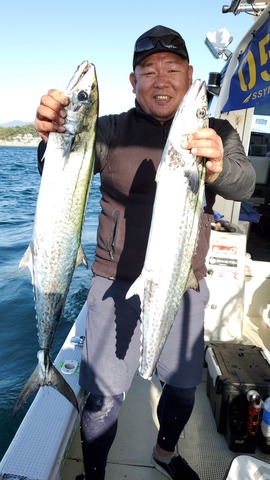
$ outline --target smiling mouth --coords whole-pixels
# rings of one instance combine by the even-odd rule
[[[171,97],[166,95],[157,95],[153,98],[155,98],[155,100],[163,101],[167,101],[170,100]]]

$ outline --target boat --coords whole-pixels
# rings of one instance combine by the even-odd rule
[[[223,7],[224,13],[238,14],[243,11],[256,12],[254,23],[233,53],[210,46],[217,58],[221,55],[225,56],[225,66],[219,74],[210,74],[208,83],[209,102],[214,116],[228,119],[237,130],[256,172],[257,179],[255,193],[246,205],[218,198],[215,205],[215,212],[222,218],[220,230],[212,229],[207,263],[207,280],[210,291],[210,298],[205,317],[205,339],[206,353],[214,345],[229,343],[245,346],[250,345],[260,348],[266,360],[270,365],[270,164],[270,67],[269,50],[270,2],[233,0],[230,5]],[[38,392],[0,464],[0,480],[71,480],[83,478],[83,465],[79,427],[79,413],[52,387],[44,387]],[[178,443],[178,449],[203,480],[270,478],[270,455],[257,448],[253,454],[241,455],[244,466],[230,477],[231,464],[238,460],[239,454],[229,448],[227,437],[218,431],[212,406],[209,400],[209,362],[206,357],[203,382],[198,386],[194,411]],[[157,432],[156,406],[160,395],[160,386],[156,380],[149,382],[136,375],[120,414],[118,433],[109,455],[105,480],[160,480],[165,477],[151,465],[151,455]],[[54,362],[76,393],[80,412],[83,407],[86,393],[81,390],[78,383],[78,377],[85,327],[87,307],[85,303]]]

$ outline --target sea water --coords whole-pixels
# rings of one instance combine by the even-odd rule
[[[14,418],[13,411],[17,397],[23,385],[36,366],[37,360],[38,343],[33,294],[29,269],[18,270],[19,263],[30,241],[32,233],[36,203],[40,182],[40,176],[37,169],[37,147],[6,147],[0,146],[0,329],[0,460],[5,452],[25,414],[25,409]],[[61,347],[71,327],[86,299],[92,275],[91,268],[87,269],[83,266],[79,266],[74,273],[63,315],[56,332],[52,353],[53,359]],[[96,231],[100,206],[99,178],[95,177],[92,186],[83,229],[82,243],[90,267],[93,260],[96,238]]]

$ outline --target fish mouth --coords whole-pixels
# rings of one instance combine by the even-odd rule
[[[87,61],[83,61],[77,68],[67,87],[67,90],[71,90],[75,88],[83,78],[86,74],[94,65],[90,63]]]
[[[90,69],[92,66],[93,65],[87,62],[84,62],[82,67],[81,72],[80,71],[80,66],[78,67],[78,71],[81,73],[79,74],[78,79],[76,83],[75,86],[79,84],[79,83]]]

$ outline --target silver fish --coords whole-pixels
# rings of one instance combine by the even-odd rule
[[[208,125],[208,114],[206,88],[205,83],[197,79],[190,88],[181,103],[175,115],[163,153],[156,177],[157,186],[151,224],[145,260],[141,274],[130,288],[127,294],[127,299],[135,294],[139,295],[141,303],[141,352],[139,372],[143,378],[151,379],[155,367],[172,326],[185,290],[191,286],[196,289],[198,285],[192,270],[192,260],[196,249],[201,215],[204,204],[205,167],[203,161],[180,146],[188,135]]]
[[[77,69],[66,89],[66,94],[70,99],[70,103],[67,108],[66,130],[65,134],[50,133],[45,155],[46,159],[41,180],[36,209],[32,240],[19,265],[20,270],[26,266],[30,269],[34,294],[38,332],[38,337],[40,349],[38,353],[38,365],[24,386],[15,405],[14,414],[18,411],[32,393],[41,386],[50,385],[63,394],[74,406],[78,408],[76,396],[71,388],[51,362],[50,353],[56,329],[61,316],[75,267],[81,263],[88,264],[81,246],[81,233],[94,165],[94,151],[98,113],[98,88],[96,74],[94,65],[85,61]]]

